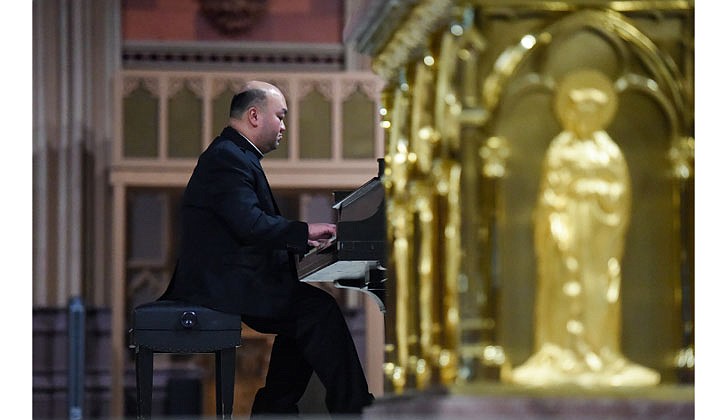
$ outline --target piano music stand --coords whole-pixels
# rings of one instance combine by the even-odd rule
[[[133,312],[130,347],[135,349],[137,400],[137,419],[150,419],[153,375],[153,353],[215,353],[216,387],[216,409],[218,417],[231,418],[234,397],[235,353],[237,347],[241,345],[241,320],[239,315],[220,312],[202,306],[175,301],[155,301],[138,306]]]

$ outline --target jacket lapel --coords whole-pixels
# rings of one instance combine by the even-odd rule
[[[269,184],[266,176],[265,173],[262,168],[259,161],[255,163],[257,163],[258,168],[260,171],[269,195],[271,201],[275,210],[275,215],[281,215],[280,211],[278,207],[271,188]]]
[[[220,136],[231,140],[238,146],[252,153],[258,159],[252,159],[253,163],[260,172],[265,184],[270,200],[272,203],[276,216],[281,214],[264,171],[259,161],[264,157],[246,138],[239,134],[236,130],[229,126],[222,131]]]

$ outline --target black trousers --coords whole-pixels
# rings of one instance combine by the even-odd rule
[[[326,405],[330,413],[360,414],[364,406],[371,404],[373,397],[368,390],[368,385],[356,349],[346,322],[335,299],[325,291],[305,283],[298,283],[291,307],[286,315],[276,319],[242,316],[243,323],[260,332],[277,335],[274,341],[265,384],[257,393],[252,409],[252,414],[283,413],[298,414],[297,404],[306,389],[313,372],[317,374],[326,390]]]

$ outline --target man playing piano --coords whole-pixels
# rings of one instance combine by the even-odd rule
[[[278,88],[265,82],[251,81],[231,101],[229,124],[201,155],[185,190],[182,202],[181,237],[178,262],[171,283],[162,298],[189,301],[222,311],[240,314],[243,322],[258,332],[276,334],[264,387],[258,390],[252,409],[253,415],[268,413],[298,413],[297,403],[302,396],[314,371],[326,389],[326,404],[330,413],[356,414],[373,401],[355,346],[344,318],[334,298],[325,291],[297,280],[295,262],[296,254],[303,254],[312,246],[319,246],[335,235],[336,225],[288,220],[281,216],[259,161],[264,155],[277,147],[285,130],[286,100]]]

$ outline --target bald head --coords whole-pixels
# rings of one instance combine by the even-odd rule
[[[243,87],[242,91],[233,97],[230,108],[230,125],[254,144],[262,153],[266,153],[277,148],[285,128],[283,120],[287,112],[287,104],[281,91],[275,86],[269,83],[261,81],[249,81]]]
[[[268,90],[274,90],[280,92],[278,88],[274,85],[267,82],[261,81],[253,80],[245,83],[244,87],[243,87],[242,91],[253,89]]]
[[[242,90],[232,98],[230,109],[230,118],[241,118],[242,114],[252,107],[257,107],[261,108],[265,107],[266,100],[269,94],[275,94],[282,95],[279,89],[273,85],[262,81],[249,81],[244,85]]]

